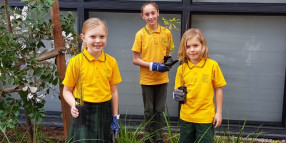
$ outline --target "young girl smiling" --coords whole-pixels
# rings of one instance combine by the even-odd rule
[[[135,40],[132,49],[133,53],[133,64],[140,66],[140,82],[142,89],[142,93],[144,105],[144,119],[148,123],[145,128],[145,133],[153,137],[152,142],[163,142],[162,133],[163,124],[164,120],[163,119],[162,114],[165,110],[165,106],[167,93],[167,84],[169,81],[168,72],[171,67],[163,64],[164,60],[164,56],[171,56],[166,54],[173,44],[172,36],[171,32],[167,28],[163,27],[158,24],[159,10],[157,4],[153,2],[147,2],[142,5],[141,10],[141,15],[143,20],[144,18],[146,25],[136,33]],[[167,45],[164,43],[170,43]]]
[[[111,142],[111,130],[117,132],[119,129],[118,118],[119,120],[118,109],[118,95],[117,84],[121,82],[121,78],[118,66],[116,60],[108,54],[104,52],[107,40],[107,28],[104,23],[104,22],[97,18],[90,18],[84,22],[82,30],[81,39],[83,40],[82,51],[83,52],[70,59],[67,69],[65,78],[63,82],[64,86],[63,93],[65,99],[71,108],[72,121],[67,142],[90,142],[94,143]],[[81,107],[79,103],[85,104]]]

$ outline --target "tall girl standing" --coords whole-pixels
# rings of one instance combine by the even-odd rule
[[[208,48],[206,40],[201,30],[197,29],[188,29],[182,37],[178,54],[180,60],[184,63],[178,67],[175,81],[175,85],[173,94],[173,98],[178,101],[184,102],[181,107],[180,116],[180,143],[193,143],[199,141],[203,143],[214,143],[214,129],[220,126],[222,122],[223,89],[222,87],[226,85],[226,82],[223,75],[217,62],[209,58],[208,57]],[[215,94],[216,108],[215,110],[214,97]],[[183,91],[186,89],[188,91]]]
[[[117,84],[122,81],[116,59],[104,52],[104,49],[106,45],[108,33],[107,28],[103,21],[97,18],[90,18],[84,22],[82,29],[82,33],[80,36],[83,41],[82,52],[74,57],[70,59],[63,84],[64,84],[63,94],[65,99],[71,107],[72,120],[67,142],[93,142],[91,143],[111,142],[112,139],[111,134],[111,130],[117,132],[119,129],[118,118],[119,120],[118,109],[118,95]]]
[[[146,122],[149,122],[145,128],[145,133],[150,135],[151,134],[156,133],[153,137],[152,142],[163,142],[162,137],[163,119],[162,114],[165,110],[165,106],[167,93],[167,84],[169,81],[168,72],[171,67],[163,64],[164,60],[164,56],[171,56],[166,54],[173,44],[172,36],[171,32],[167,28],[163,27],[158,24],[159,11],[157,3],[151,2],[147,2],[142,5],[141,9],[141,13],[142,19],[146,21],[146,25],[136,33],[135,40],[132,48],[133,54],[133,64],[140,66],[140,84],[141,84],[144,108],[144,118]]]

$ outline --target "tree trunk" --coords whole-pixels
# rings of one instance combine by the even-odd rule
[[[51,9],[51,17],[53,29],[54,41],[55,48],[57,48],[64,47],[64,43],[62,35],[62,31],[60,18],[60,14],[58,0],[55,0],[55,2],[52,8]],[[63,121],[64,129],[65,140],[67,140],[68,132],[70,126],[71,118],[70,108],[66,101],[64,100],[63,93],[63,85],[60,83],[59,86],[60,90],[60,94],[62,110]],[[57,70],[59,74],[59,81],[61,82],[64,78],[66,69],[65,59],[65,55],[62,53],[56,57]]]
[[[25,110],[26,123],[26,127],[27,127],[30,140],[31,143],[34,143],[33,130],[32,124],[30,119],[27,113],[26,112]],[[24,105],[27,104],[27,100],[22,101],[24,102]]]
[[[8,0],[4,0],[4,5],[5,11],[7,22],[7,27],[10,33],[12,33],[12,29],[10,19],[10,14],[9,14],[7,6],[8,6]]]

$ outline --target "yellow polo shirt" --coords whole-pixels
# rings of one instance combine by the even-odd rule
[[[67,67],[65,78],[62,83],[66,86],[74,88],[73,94],[76,98],[80,98],[79,93],[83,93],[83,100],[87,102],[98,103],[107,101],[112,99],[110,86],[120,83],[122,81],[116,59],[107,54],[103,51],[98,59],[94,58],[85,48],[83,52],[70,59],[69,63]]]
[[[214,92],[214,88],[225,86],[226,82],[219,66],[217,62],[208,58],[204,58],[196,65],[195,65],[189,61],[188,64],[184,63],[178,67],[176,77],[174,90],[183,85],[181,80],[187,88],[188,95],[187,93],[186,103],[182,105],[180,113],[180,118],[185,121],[195,123],[212,123],[213,119],[215,115]]]
[[[136,52],[141,53],[141,59],[147,62],[159,62],[164,63],[163,59],[166,54],[166,50],[171,48],[173,44],[172,35],[170,31],[166,28],[159,25],[156,31],[151,30],[147,25],[144,27],[136,33],[135,40],[133,46],[131,50]],[[140,84],[147,85],[154,85],[161,84],[169,82],[168,73],[169,72],[163,72],[163,73],[155,71],[149,71],[149,68],[140,67]]]

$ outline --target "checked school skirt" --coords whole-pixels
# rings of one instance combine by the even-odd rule
[[[112,121],[111,100],[106,102],[100,103],[94,103],[84,102],[84,106],[77,107],[79,111],[79,117],[75,118],[72,117],[71,126],[69,130],[69,132],[67,142],[84,143],[108,143],[112,142],[112,137],[111,130],[110,126]]]

